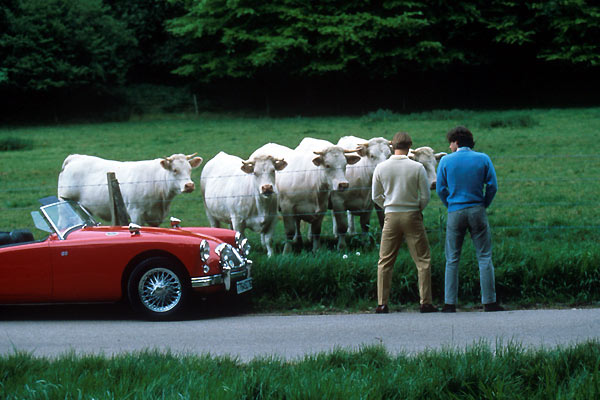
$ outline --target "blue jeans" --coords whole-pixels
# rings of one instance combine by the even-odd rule
[[[458,269],[463,242],[467,231],[469,231],[475,248],[479,267],[482,304],[496,303],[494,268],[492,262],[492,255],[491,234],[485,208],[481,205],[467,208],[448,213],[445,247],[446,262],[445,277],[445,304],[457,304],[458,280]]]

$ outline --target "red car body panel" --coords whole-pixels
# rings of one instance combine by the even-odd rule
[[[0,247],[0,303],[79,302],[113,302],[123,298],[125,285],[132,267],[145,256],[167,255],[177,260],[187,270],[188,278],[220,274],[219,258],[214,251],[217,245],[223,242],[235,245],[234,231],[215,228],[177,228],[173,229],[144,227],[139,230],[139,234],[131,233],[127,227],[101,226],[91,226],[70,232],[63,241],[54,233],[44,240],[22,244],[14,244]],[[210,244],[210,256],[205,264],[199,258],[199,244],[205,238]],[[208,293],[224,290],[223,284],[194,290]],[[209,270],[204,272],[204,265],[209,265]]]

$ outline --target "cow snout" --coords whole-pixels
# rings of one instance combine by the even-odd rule
[[[435,190],[436,188],[436,181],[432,181],[430,187],[431,190]]]
[[[195,184],[193,182],[189,182],[184,185],[184,188],[183,192],[185,193],[189,193],[193,192],[195,188]]]
[[[264,195],[270,195],[274,193],[273,187],[274,186],[270,184],[266,184],[261,186],[261,193]]]
[[[339,191],[343,191],[349,188],[349,183],[347,182],[340,182],[338,185],[338,189]]]

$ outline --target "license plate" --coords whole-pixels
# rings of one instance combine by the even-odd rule
[[[240,294],[248,291],[252,289],[252,278],[248,278],[237,282],[237,293]]]

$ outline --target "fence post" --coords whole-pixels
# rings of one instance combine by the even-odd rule
[[[196,94],[193,94],[193,99],[195,111],[196,116],[197,115],[199,114],[199,110],[198,105],[197,98]]]
[[[117,180],[114,172],[107,172],[107,176],[109,196],[109,202],[111,214],[111,226],[124,226],[129,225],[130,219],[123,200],[118,180]]]

